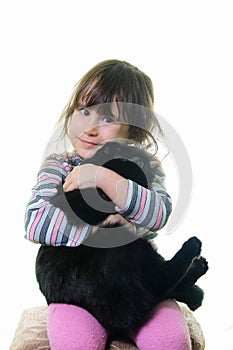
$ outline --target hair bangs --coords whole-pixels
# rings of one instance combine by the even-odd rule
[[[81,104],[87,106],[85,107],[90,107],[103,104],[114,102],[130,102],[123,92],[122,84],[116,83],[115,84],[109,80],[105,77],[101,77],[98,79],[94,79],[96,80],[91,82],[81,90],[79,96],[77,96],[78,100],[76,101],[77,105]]]

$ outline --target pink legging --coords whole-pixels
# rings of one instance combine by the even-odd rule
[[[61,304],[50,304],[48,311],[48,319],[47,326],[48,334],[51,350],[105,350],[108,334],[101,324],[88,312],[84,309],[73,305]],[[166,300],[158,305],[155,309],[149,321],[135,334],[130,336],[140,350],[191,350],[191,345],[189,331],[181,311],[177,303],[172,300]]]

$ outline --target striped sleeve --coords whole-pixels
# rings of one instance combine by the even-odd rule
[[[83,242],[91,230],[91,225],[83,224],[76,226],[68,221],[66,214],[60,209],[50,203],[50,201],[57,193],[57,186],[61,184],[63,179],[67,174],[60,157],[52,157],[47,159],[39,171],[36,184],[32,190],[32,195],[26,207],[25,218],[25,232],[26,230],[25,238],[33,242],[48,245],[58,246],[62,245],[71,246],[78,246]]]
[[[124,208],[116,208],[118,212],[132,222],[151,231],[157,231],[161,229],[166,223],[171,212],[172,208],[171,198],[165,189],[164,182],[165,176],[161,166],[158,161],[154,161],[151,163],[151,167],[154,172],[154,177],[150,189],[145,188],[130,180],[128,180],[128,189],[126,201]]]

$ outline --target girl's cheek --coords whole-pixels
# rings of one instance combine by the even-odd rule
[[[81,127],[77,121],[71,120],[70,126],[69,129],[69,139],[70,137],[71,141],[73,141],[79,137],[81,133],[82,128]]]
[[[110,139],[110,140],[118,138],[122,136],[123,136],[122,133],[122,127],[119,125],[112,125],[108,128],[106,128],[105,133],[105,139]]]

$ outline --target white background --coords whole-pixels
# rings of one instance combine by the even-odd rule
[[[38,247],[24,239],[24,210],[39,167],[43,152],[53,127],[69,97],[75,84],[86,71],[99,61],[110,58],[124,59],[136,65],[150,75],[154,83],[156,111],[174,127],[184,142],[192,163],[194,181],[192,199],[187,214],[175,232],[169,235],[162,231],[157,241],[160,252],[169,257],[178,249],[185,239],[195,234],[203,240],[203,253],[209,260],[210,270],[199,282],[206,292],[204,304],[195,314],[205,333],[207,350],[220,349],[233,350],[232,253],[231,243],[232,227],[232,165],[232,127],[233,105],[232,100],[233,72],[232,35],[233,31],[231,1],[180,0],[174,1],[89,1],[28,1],[1,1],[0,10],[1,59],[0,74],[1,96],[1,250],[0,349],[8,350],[22,312],[26,308],[46,304],[38,289],[34,272],[34,261]],[[167,162],[167,186],[175,201],[177,190],[176,169]]]

